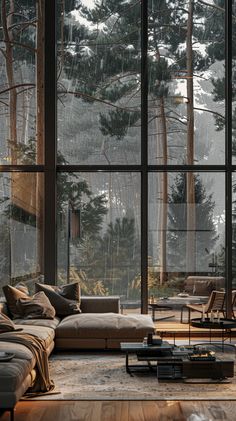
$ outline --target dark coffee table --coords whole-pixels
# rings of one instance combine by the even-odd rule
[[[167,342],[164,342],[163,341],[161,345],[142,345],[144,344],[139,342],[137,343],[135,342],[131,343],[122,343],[121,342],[120,347],[122,351],[125,351],[126,355],[126,372],[130,374],[132,370],[138,371],[142,371],[151,368],[150,364],[146,365],[141,365],[141,366],[136,364],[130,365],[129,362],[129,355],[131,354],[142,355],[146,357],[155,357],[163,358],[171,355],[171,350],[174,347]],[[145,361],[148,361],[148,358],[146,358]]]
[[[162,342],[162,344],[158,346],[145,346],[141,343],[121,343],[121,350],[126,353],[126,372],[132,376],[132,372],[152,372],[156,375],[158,379],[181,380],[189,378],[209,378],[222,381],[225,378],[234,376],[234,361],[217,357],[213,360],[199,360],[192,361],[189,357],[188,353],[176,354],[176,349],[179,348],[171,345],[167,342]],[[129,354],[136,354],[137,360],[143,364],[129,364]],[[155,362],[155,365],[150,363]]]

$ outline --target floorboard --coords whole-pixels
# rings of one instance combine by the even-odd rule
[[[35,402],[20,402],[16,405],[15,416],[15,421],[111,421],[187,421],[190,419],[209,421],[234,421],[236,418],[236,401],[206,401],[202,402],[194,401],[183,402],[179,401],[81,401],[63,401]],[[9,413],[5,413],[0,417],[0,421],[9,421]]]

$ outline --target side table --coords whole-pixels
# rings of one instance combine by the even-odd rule
[[[230,343],[231,341],[231,330],[236,327],[236,320],[229,319],[225,318],[222,318],[218,320],[215,320],[211,321],[210,318],[205,318],[205,320],[202,320],[202,318],[194,318],[196,319],[191,319],[191,321],[189,325],[189,343],[190,345],[191,337],[191,326],[204,329],[208,329],[209,331],[209,342],[212,343],[211,339],[211,331],[214,330],[220,330],[221,332],[221,342],[222,352],[224,352],[224,346],[225,340],[227,336],[224,334],[229,333]]]
[[[151,309],[152,313],[152,320],[155,321],[160,320],[164,320],[175,317],[174,314],[173,314],[156,319],[155,316],[155,312],[158,311],[162,311],[173,310],[173,307],[172,307],[168,305],[157,303],[149,303],[149,308]]]

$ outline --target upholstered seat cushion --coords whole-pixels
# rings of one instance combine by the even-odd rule
[[[55,329],[58,325],[60,323],[60,319],[57,317],[53,318],[55,319],[26,319],[20,318],[14,319],[14,321],[15,325],[21,325],[40,326],[49,327],[47,328]],[[19,326],[15,326],[17,327]]]
[[[68,316],[64,318],[56,329],[56,338],[88,338],[99,339],[122,338],[128,338],[132,339],[141,338],[150,333],[154,331],[154,326],[151,317],[147,315],[125,315],[113,313],[104,313],[100,314],[96,313],[80,313],[82,314]]]
[[[4,408],[8,408],[13,407],[25,392],[32,384],[35,377],[35,372],[34,367],[36,362],[35,358],[29,349],[23,345],[19,344],[12,343],[6,342],[0,342],[0,351],[4,351],[10,353],[14,353],[15,355],[13,359],[8,362],[0,363],[0,385],[1,407]]]
[[[35,359],[30,351],[26,347],[22,345],[5,342],[0,342],[0,350],[3,351],[16,354],[15,356],[11,361],[2,363],[0,365],[0,376],[1,380],[0,385],[0,392],[8,391],[9,392],[17,390],[21,384],[34,367],[35,363]]]
[[[46,348],[50,348],[53,343],[55,335],[55,331],[53,328],[41,326],[31,325],[22,324],[18,324],[17,327],[22,328],[22,332],[28,333],[36,336],[44,341],[45,345]]]

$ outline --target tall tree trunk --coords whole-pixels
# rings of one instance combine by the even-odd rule
[[[9,91],[9,139],[11,143],[10,147],[11,149],[11,164],[17,164],[17,155],[16,151],[17,141],[17,91],[15,87],[14,71],[13,64],[13,46],[11,43],[13,40],[13,36],[12,27],[14,15],[14,0],[10,0],[9,5],[9,11],[6,10],[6,0],[2,0],[1,12],[2,18],[2,24],[5,46],[5,50],[6,72]]]
[[[36,117],[36,164],[44,164],[44,91],[44,5],[44,0],[37,0],[36,8],[37,6],[37,20],[36,49],[37,53],[36,58],[36,110],[37,108]],[[44,271],[44,198],[44,180],[41,173],[37,173],[36,188],[36,204],[37,202],[36,210],[38,238],[37,242],[38,264],[38,272],[43,273]]]
[[[194,165],[194,103],[193,80],[193,54],[192,45],[193,23],[194,0],[189,0],[187,31],[186,49],[187,57],[187,96],[188,100],[187,105],[187,165]],[[195,239],[196,235],[195,231],[196,225],[195,218],[196,220],[195,209],[195,190],[194,173],[188,171],[187,176],[187,227],[186,250],[186,273],[195,272],[196,268],[196,258],[195,260],[196,248]]]
[[[160,185],[161,185],[161,190],[160,194],[161,198],[160,221],[160,285],[162,285],[168,278],[166,267],[166,254],[167,250],[166,245],[167,220],[168,202],[168,172],[163,172],[160,176],[162,177]],[[160,123],[159,125],[159,130],[156,131],[160,133],[161,144],[161,148],[162,164],[167,166],[168,160],[167,133],[167,128],[165,110],[165,105],[164,98],[162,95],[159,100],[159,108],[160,110],[159,115],[159,119]],[[160,54],[158,46],[156,46],[156,56],[159,61],[160,59]]]
[[[61,0],[61,25],[60,29],[61,33],[60,35],[61,39],[61,48],[60,52],[61,58],[61,70],[63,73],[64,61],[64,30],[65,6],[65,0]]]
[[[161,175],[162,179],[162,191],[161,214],[161,225],[160,248],[160,286],[168,279],[168,277],[166,266],[166,243],[167,221],[168,199],[168,173],[164,171]],[[167,165],[168,158],[167,155],[167,128],[166,121],[165,108],[164,97],[160,97],[160,128],[162,143],[163,165]]]
[[[15,87],[15,83],[13,63],[13,46],[11,43],[13,40],[13,36],[12,27],[14,15],[14,0],[10,0],[8,3],[9,7],[8,11],[6,5],[6,0],[2,0],[1,9],[1,13],[3,34],[5,45],[5,56],[6,70],[7,82],[9,90],[9,116],[8,120],[9,130],[8,141],[10,141],[8,148],[8,152],[10,164],[17,164],[17,154],[16,150],[17,142],[17,91]],[[12,249],[13,244],[12,241],[12,235],[13,229],[11,215],[8,222],[9,230],[9,277],[10,283],[12,276],[12,263],[11,259]],[[15,180],[14,173],[11,176],[11,203],[13,203],[14,194],[16,185]]]

